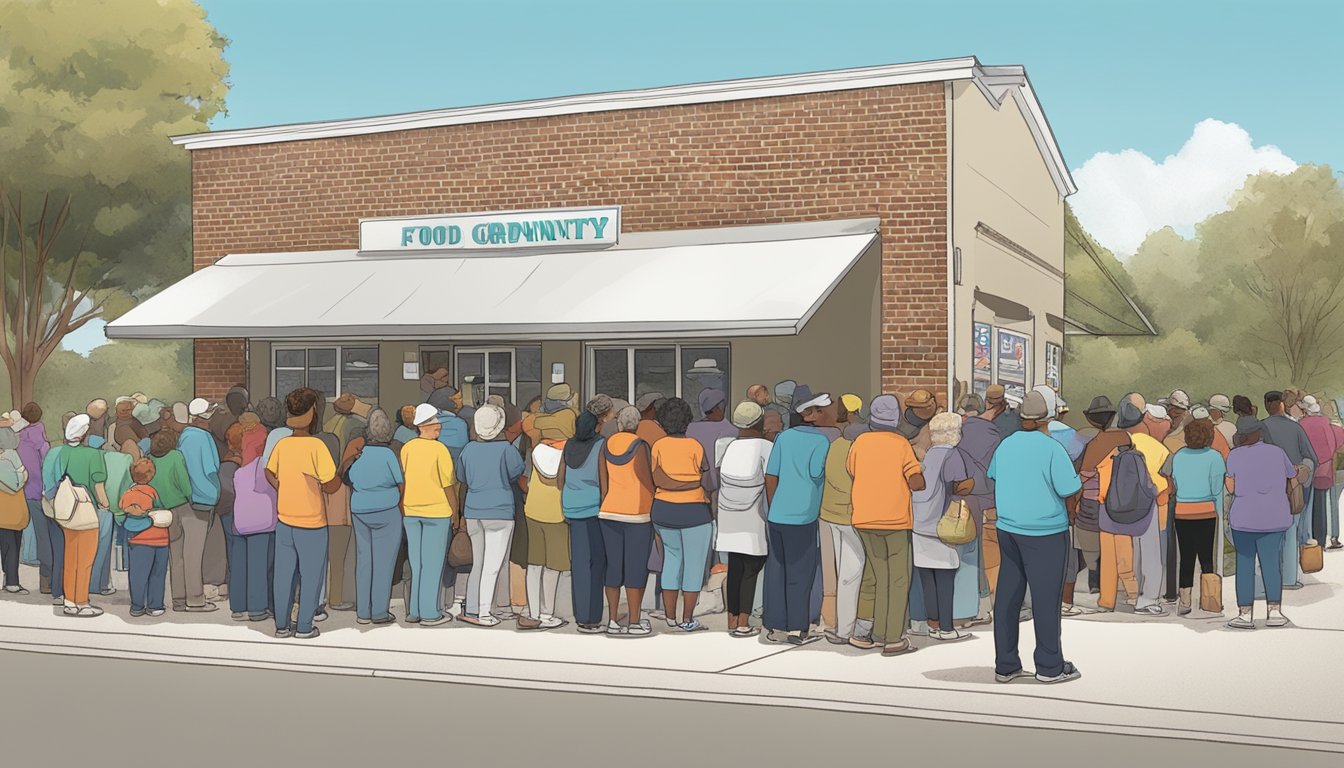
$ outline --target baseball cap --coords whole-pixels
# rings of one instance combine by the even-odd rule
[[[207,400],[198,397],[189,402],[188,409],[189,416],[194,417],[202,417],[210,415],[215,409]]]
[[[847,393],[840,396],[840,401],[848,413],[859,414],[862,410],[864,404],[862,398],[853,393]]]
[[[747,429],[759,423],[764,415],[763,407],[751,400],[746,400],[739,403],[735,408],[731,417],[731,423],[740,429]]]
[[[1230,413],[1232,410],[1230,399],[1225,395],[1221,394],[1215,394],[1209,399],[1208,407],[1219,411],[1223,413]]]
[[[432,405],[427,403],[423,403],[416,406],[414,411],[413,422],[414,426],[418,427],[427,425],[436,419],[438,415],[439,409]]]

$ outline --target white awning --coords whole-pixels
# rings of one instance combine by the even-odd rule
[[[300,339],[384,339],[440,337],[464,340],[705,337],[797,334],[858,259],[877,242],[878,219],[840,221],[646,233],[622,233],[620,245],[597,251],[421,252],[405,256],[339,251],[230,255],[178,282],[106,325],[106,335],[116,339],[215,338]]]

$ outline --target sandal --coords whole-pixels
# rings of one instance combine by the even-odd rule
[[[744,627],[746,628],[741,627],[734,629],[729,632],[730,637],[737,638],[748,638],[758,636],[762,629],[758,626]]]

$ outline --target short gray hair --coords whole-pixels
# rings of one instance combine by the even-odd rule
[[[394,433],[394,428],[390,417],[383,409],[375,409],[369,414],[365,435],[366,443],[373,445],[386,445],[390,442]]]
[[[610,396],[603,394],[595,395],[586,405],[584,409],[595,416],[601,416],[612,410],[614,403]]]
[[[638,425],[641,419],[641,412],[634,406],[626,406],[617,415],[617,425],[619,430],[623,432],[634,432]]]
[[[955,446],[960,442],[963,422],[962,417],[954,413],[944,413],[936,414],[929,423],[931,440],[933,445],[946,445]]]

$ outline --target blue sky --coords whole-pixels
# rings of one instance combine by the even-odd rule
[[[1344,171],[1344,103],[1327,65],[1344,20],[1344,3],[1337,0],[1198,0],[930,2],[847,0],[603,0],[462,2],[451,0],[201,0],[211,22],[231,41],[225,55],[232,66],[227,114],[214,121],[215,130],[333,119],[591,92],[974,55],[987,64],[1025,64],[1068,162],[1084,189],[1072,202],[1086,226],[1119,253],[1130,249],[1149,231],[1169,224],[1186,233],[1252,171],[1306,162],[1327,163]],[[1200,172],[1228,178],[1215,185],[1206,205],[1146,200],[1153,187],[1175,187]],[[101,340],[101,328],[93,324],[66,345],[81,351]],[[1162,163],[1194,137],[1206,136],[1181,163]],[[1088,188],[1103,189],[1126,204],[1088,195]],[[1095,155],[1134,149],[1143,155],[1104,156],[1085,168]]]

